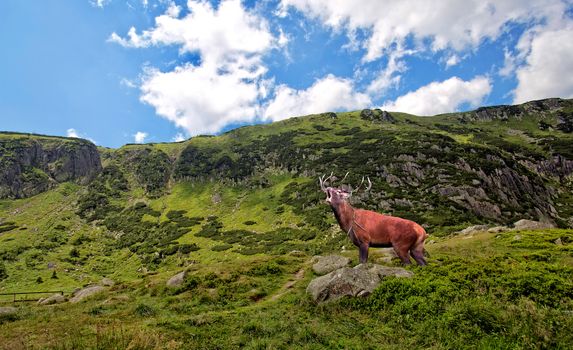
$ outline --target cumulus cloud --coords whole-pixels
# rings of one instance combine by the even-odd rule
[[[186,140],[187,138],[181,133],[177,133],[172,139],[173,142],[181,142]]]
[[[139,34],[135,28],[131,28],[125,39],[114,32],[108,40],[126,47],[143,47],[165,45],[178,45],[181,52],[192,52],[200,54],[200,63],[195,64],[189,63],[181,64],[172,70],[164,71],[154,68],[147,68],[140,88],[142,93],[140,100],[155,108],[157,114],[173,122],[177,126],[185,129],[189,135],[218,132],[226,125],[235,122],[249,122],[255,120],[260,114],[260,99],[266,96],[267,81],[263,77],[267,70],[262,61],[263,54],[288,42],[286,36],[280,35],[278,39],[273,36],[265,19],[245,9],[239,0],[224,0],[215,9],[209,2],[189,0],[187,4],[189,11],[184,17],[179,18],[180,10],[172,4],[165,14],[157,17],[155,27]]]
[[[357,30],[365,29],[371,33],[362,44],[366,50],[365,61],[373,61],[380,57],[395,44],[404,44],[407,38],[413,38],[417,45],[422,46],[424,42],[429,42],[429,49],[436,51],[450,48],[457,51],[475,48],[485,39],[495,40],[503,31],[508,23],[533,23],[537,21],[554,21],[560,19],[565,10],[566,4],[558,0],[537,0],[525,1],[517,0],[495,1],[471,0],[466,1],[450,0],[437,1],[415,0],[359,0],[355,1],[335,0],[281,0],[278,13],[284,16],[291,7],[309,17],[318,19],[325,25],[337,30],[346,29],[351,39]]]
[[[488,77],[479,76],[469,81],[465,81],[457,77],[453,77],[441,82],[433,82],[416,90],[399,97],[395,101],[386,102],[381,108],[385,110],[404,112],[420,115],[433,115],[443,113],[454,112],[463,104],[467,103],[473,107],[477,107],[490,92],[492,87]]]
[[[461,58],[457,55],[456,54],[452,54],[452,55],[448,57],[445,63],[447,68],[454,66],[460,63],[461,62]]]
[[[187,4],[189,12],[185,17],[179,18],[179,7],[173,4],[168,9],[166,13],[155,18],[156,26],[139,34],[133,26],[128,32],[128,38],[122,38],[115,32],[111,34],[109,40],[127,47],[148,47],[154,45],[179,45],[182,52],[200,52],[202,60],[210,62],[220,62],[232,58],[237,55],[262,53],[267,50],[273,45],[275,40],[269,30],[267,22],[262,18],[249,12],[244,8],[239,0],[223,0],[215,10],[209,2],[189,0]]]
[[[401,59],[407,52],[402,50],[398,50],[393,52],[389,55],[388,62],[385,69],[381,70],[376,78],[368,84],[367,91],[368,93],[374,96],[380,96],[390,88],[398,85],[401,79],[400,73],[406,72],[407,68],[406,64]]]
[[[67,128],[67,137],[69,137],[80,138],[80,137],[77,131],[73,128],[69,128],[68,130]]]
[[[134,137],[134,142],[137,143],[144,143],[145,139],[148,137],[148,133],[140,131],[138,131],[133,135]]]
[[[551,97],[558,97],[569,98],[573,97],[573,76],[571,73],[573,70],[573,25],[569,25],[568,27],[555,30],[542,30],[537,34],[532,36],[531,40],[527,41],[526,48],[521,51],[527,53],[525,60],[525,65],[517,68],[516,73],[518,84],[514,92],[514,103],[521,103],[526,101]]]
[[[371,105],[370,97],[367,94],[356,92],[352,81],[347,79],[340,78],[332,75],[329,75],[317,81],[307,89],[301,90],[296,90],[284,85],[280,85],[276,88],[274,99],[265,107],[264,114],[265,119],[275,121],[285,119],[290,117],[343,109],[349,110],[354,109],[364,108]]]
[[[263,69],[256,71],[249,71],[248,67],[234,66],[224,70],[219,70],[217,66],[206,64],[195,66],[189,64],[177,68],[173,71],[163,72],[156,70],[148,71],[141,87],[142,95],[140,100],[153,106],[158,114],[173,122],[178,127],[184,128],[192,135],[217,132],[229,123],[242,121],[253,121],[258,115],[259,84],[257,80],[264,71]]]

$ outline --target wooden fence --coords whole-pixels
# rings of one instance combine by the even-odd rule
[[[55,294],[59,294],[64,295],[64,291],[34,291],[32,292],[18,292],[4,293],[0,293],[0,302],[9,302],[10,300],[14,303],[19,302],[23,302],[38,301],[42,295],[49,296]],[[11,296],[11,298],[5,298],[7,296]],[[37,295],[39,297],[33,297]],[[4,301],[3,299],[8,299]]]

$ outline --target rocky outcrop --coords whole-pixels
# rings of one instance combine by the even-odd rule
[[[66,301],[66,298],[62,295],[58,293],[57,294],[53,294],[52,296],[45,298],[40,299],[38,302],[39,305],[50,305],[60,303],[62,303]]]
[[[187,275],[187,271],[183,271],[173,276],[166,282],[166,286],[174,288],[179,287],[182,285]]]
[[[50,137],[25,134],[3,134],[0,138],[0,198],[22,198],[32,196],[47,190],[61,182],[74,181],[82,184],[89,183],[101,170],[101,164],[98,150],[94,144],[86,140],[71,138]]]
[[[533,230],[548,229],[555,228],[555,225],[551,223],[535,221],[523,219],[514,223],[514,229],[517,230]]]
[[[519,105],[505,105],[482,107],[470,112],[464,113],[460,117],[462,122],[473,121],[485,121],[500,120],[504,121],[512,118],[521,119],[526,114],[544,115],[549,112],[556,111],[562,108],[563,104],[567,101],[559,98],[550,98],[542,100],[532,101]]]
[[[488,230],[488,225],[475,225],[466,228],[458,232],[460,234],[464,235],[468,235],[479,232],[484,232]]]
[[[385,278],[389,276],[402,277],[408,278],[413,276],[413,273],[402,268],[389,267],[373,264],[362,264],[352,268],[344,267],[329,273],[329,274],[313,279],[307,287],[307,291],[315,302],[320,303],[337,300],[345,296],[358,297],[368,296],[380,283]]]
[[[392,123],[396,122],[395,118],[388,112],[387,111],[383,111],[379,109],[365,109],[361,111],[360,116],[363,119],[372,121],[377,122],[383,122]]]
[[[96,285],[94,286],[90,286],[79,290],[75,292],[74,291],[72,298],[68,301],[71,303],[77,303],[83,300],[88,297],[101,292],[105,290],[104,286]]]
[[[318,275],[323,275],[331,272],[338,269],[346,266],[350,263],[350,259],[342,256],[336,255],[330,255],[328,256],[317,256],[313,258],[315,262],[312,267],[313,271]]]

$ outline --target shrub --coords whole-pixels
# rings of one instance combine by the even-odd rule
[[[221,251],[225,251],[234,247],[233,246],[232,244],[223,244],[221,245],[217,245],[212,247],[211,250],[214,251],[220,252]]]
[[[148,305],[144,304],[138,304],[135,309],[134,312],[136,315],[143,317],[150,317],[155,315],[156,313],[155,309]]]

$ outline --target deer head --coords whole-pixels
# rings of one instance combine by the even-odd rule
[[[326,187],[326,183],[333,179],[333,173],[327,178],[325,178],[325,175],[319,177],[319,182],[321,190],[327,194],[326,202],[333,206],[337,206],[343,202],[347,202],[352,195],[354,193],[358,191],[364,183],[364,176],[361,182],[353,191],[350,186],[331,187],[331,186]],[[368,187],[364,190],[368,192],[371,188],[372,184],[369,178],[367,177],[368,183]],[[341,181],[342,184],[348,175],[348,172]]]

